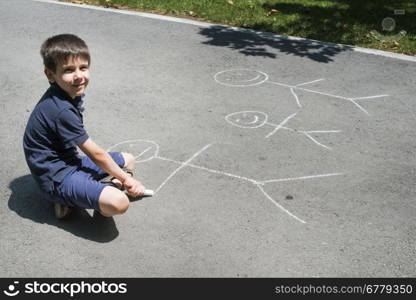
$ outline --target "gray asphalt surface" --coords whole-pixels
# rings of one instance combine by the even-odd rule
[[[74,7],[20,0],[0,2],[0,73],[1,137],[0,276],[97,277],[387,277],[416,276],[416,192],[415,185],[416,63],[407,61],[351,51],[349,47],[335,49],[324,45],[274,39],[267,35],[237,31],[221,26],[204,27]],[[39,54],[40,45],[47,37],[61,33],[75,33],[86,41],[92,53],[92,72],[86,98],[85,125],[90,136],[104,148],[131,152],[137,156],[137,177],[147,187],[156,191],[156,196],[132,203],[124,215],[111,218],[96,216],[87,211],[78,211],[67,221],[55,221],[51,206],[45,202],[31,177],[23,156],[22,137],[29,114],[48,85]]]

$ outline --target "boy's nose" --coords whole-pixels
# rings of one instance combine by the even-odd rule
[[[80,77],[82,76],[80,70],[76,70],[74,74],[74,79],[82,78]]]

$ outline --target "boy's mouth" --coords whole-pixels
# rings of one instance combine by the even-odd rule
[[[74,84],[73,86],[76,88],[84,87],[85,85],[85,83],[81,83],[83,84]]]

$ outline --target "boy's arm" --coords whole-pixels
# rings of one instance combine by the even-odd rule
[[[121,169],[115,162],[109,153],[95,143],[89,138],[85,141],[78,145],[81,150],[94,162],[102,169],[107,173],[112,175],[119,180],[120,180],[126,189],[128,194],[134,197],[138,197],[144,195],[144,186],[137,180],[132,177]]]
[[[117,165],[107,151],[103,149],[89,138],[84,142],[83,142],[78,145],[82,151],[96,163],[102,170],[118,179],[126,187],[128,192],[133,196],[137,196],[142,195],[144,191],[144,187],[140,183],[125,172]]]
[[[88,138],[85,142],[79,144],[80,149],[89,157],[103,170],[107,173],[112,175],[123,183],[129,175],[125,172],[117,165],[109,154],[92,140],[93,139]]]

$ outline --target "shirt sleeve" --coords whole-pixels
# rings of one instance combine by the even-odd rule
[[[81,119],[76,112],[70,109],[66,109],[59,114],[56,120],[56,128],[57,134],[61,139],[62,143],[67,147],[72,147],[77,145],[83,142],[89,138],[88,134],[85,130]]]

